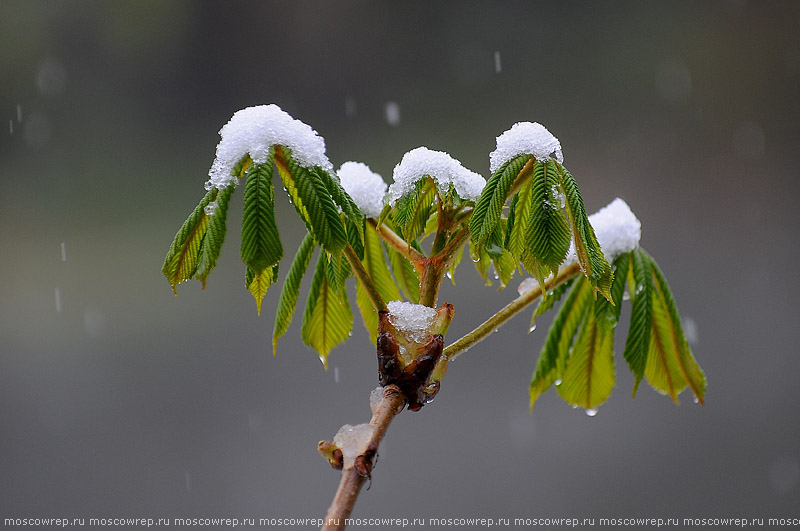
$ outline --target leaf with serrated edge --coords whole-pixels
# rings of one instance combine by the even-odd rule
[[[613,328],[602,327],[598,322],[595,311],[589,310],[586,314],[579,333],[568,359],[561,383],[557,388],[559,394],[568,404],[594,410],[609,398],[615,384],[615,373],[613,355]],[[600,299],[596,303],[608,304],[606,300]]]
[[[277,340],[284,335],[292,320],[295,311],[302,279],[308,268],[316,244],[311,234],[307,232],[296,253],[283,284],[277,308],[273,333],[273,354],[276,354]]]
[[[538,360],[535,372],[530,385],[530,406],[532,410],[535,402],[540,395],[547,391],[556,380],[562,377],[576,332],[585,315],[592,307],[593,300],[591,286],[585,278],[581,277],[576,279],[572,288],[567,298],[558,312],[551,326]]]
[[[629,331],[623,356],[635,379],[633,390],[634,397],[644,375],[649,353],[652,328],[652,303],[654,287],[649,262],[640,250],[635,250],[623,256],[629,261],[628,278],[630,283],[629,290],[632,306]]]
[[[257,305],[257,314],[260,315],[261,307],[263,299],[268,289],[274,281],[277,275],[277,265],[271,268],[268,268],[258,272],[249,267],[246,268],[246,286],[248,290],[253,296]]]
[[[473,213],[470,219],[470,232],[475,245],[480,246],[493,233],[497,224],[501,218],[503,206],[506,202],[509,191],[513,183],[517,178],[520,172],[531,159],[532,155],[520,155],[504,163],[488,180],[477,202]]]
[[[570,245],[570,235],[569,226],[554,195],[554,187],[558,186],[558,175],[556,169],[556,162],[551,160],[546,162],[537,161],[533,167],[533,177],[531,183],[531,208],[530,219],[526,228],[525,249],[531,260],[524,260],[526,267],[533,276],[544,286],[544,271],[550,271],[556,278],[559,265],[564,261]]]
[[[182,225],[174,237],[164,261],[162,272],[170,283],[173,290],[177,296],[177,284],[192,278],[198,268],[198,257],[203,239],[209,226],[209,215],[205,213],[205,207],[217,198],[218,189],[208,191]]]
[[[346,245],[347,239],[345,228],[336,206],[325,184],[317,171],[311,171],[299,165],[291,156],[290,150],[280,146],[273,146],[275,164],[284,186],[297,212],[317,241],[328,253],[338,253]]]
[[[682,329],[680,318],[668,285],[662,273],[653,259],[643,251],[640,251],[650,263],[653,280],[653,322],[648,360],[645,369],[645,375],[649,382],[656,390],[669,394],[677,404],[677,395],[688,386],[699,401],[702,404],[706,386],[706,378],[692,354]]]
[[[405,240],[410,241],[415,240],[425,229],[428,220],[435,210],[436,187],[432,178],[426,177],[416,182],[412,191],[398,199],[392,211],[392,219],[394,223],[400,230]]]
[[[320,253],[304,312],[301,335],[303,342],[316,350],[327,370],[327,357],[333,347],[347,339],[352,328],[353,316],[350,308],[346,290],[335,291],[329,281],[329,275],[326,270],[328,266],[326,253]]]
[[[608,300],[612,300],[610,292],[613,279],[613,271],[603,254],[587,215],[581,194],[576,182],[572,175],[560,164],[553,162],[558,174],[559,186],[565,197],[565,208],[568,220],[572,228],[572,236],[575,243],[576,254],[582,270],[595,289]]]
[[[198,266],[194,277],[202,282],[203,289],[205,289],[207,277],[214,268],[219,257],[226,233],[226,219],[229,201],[236,186],[231,185],[226,188],[219,191],[216,198],[217,204],[216,211],[210,216],[208,228],[202,241],[198,256]]]
[[[245,186],[242,222],[241,260],[257,274],[277,264],[282,257],[283,251],[275,221],[274,192],[271,180],[272,164],[268,163],[253,167],[248,174]]]

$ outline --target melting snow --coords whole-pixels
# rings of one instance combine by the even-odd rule
[[[433,308],[408,302],[398,301],[392,301],[387,304],[389,312],[389,319],[396,329],[408,335],[409,339],[416,341],[421,341],[428,333],[428,329],[433,323],[437,315],[437,311]]]
[[[381,176],[373,171],[365,164],[351,161],[343,163],[337,173],[343,188],[352,198],[361,211],[369,218],[378,218],[383,208],[387,185]]]
[[[262,164],[268,160],[270,148],[274,145],[280,145],[291,149],[293,157],[299,165],[308,168],[318,166],[328,171],[332,170],[332,166],[325,154],[325,141],[310,126],[293,118],[276,105],[272,104],[245,108],[236,112],[229,121],[220,131],[221,141],[217,146],[216,157],[209,172],[210,184],[220,190],[228,186],[236,179],[232,174],[235,167],[242,158],[249,154],[255,164]]]
[[[533,155],[537,160],[544,161],[555,159],[558,163],[563,163],[563,156],[559,140],[550,133],[545,127],[538,123],[524,122],[519,122],[496,138],[497,149],[490,154],[490,170],[492,174],[506,162],[519,155],[526,154]]]
[[[333,441],[341,450],[343,455],[344,469],[352,468],[356,457],[364,453],[374,432],[374,427],[368,424],[359,424],[355,426],[345,424],[339,430],[334,437]]]
[[[474,201],[478,199],[486,183],[485,179],[478,174],[467,169],[458,161],[445,152],[431,150],[425,147],[419,147],[406,153],[399,164],[394,169],[393,177],[394,182],[389,188],[389,201],[393,202],[412,191],[416,182],[426,176],[434,178],[441,194],[447,193],[450,183],[454,186],[457,193],[463,199]]]
[[[383,398],[384,388],[379,386],[371,391],[370,396],[370,408],[373,415],[377,412],[379,406]]]

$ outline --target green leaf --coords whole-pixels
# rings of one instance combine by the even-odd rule
[[[615,373],[613,355],[614,329],[603,326],[597,319],[597,311],[589,311],[586,314],[579,333],[568,359],[561,383],[557,388],[560,396],[570,405],[582,407],[588,410],[595,409],[609,398],[615,384]],[[610,304],[602,299],[598,299],[594,304]]]
[[[192,278],[197,270],[200,250],[203,239],[208,229],[210,216],[204,212],[207,205],[217,198],[218,190],[215,188],[208,191],[182,225],[176,234],[165,258],[162,270],[177,296],[177,284]]]
[[[652,304],[653,322],[648,358],[645,368],[645,375],[648,381],[656,390],[670,395],[677,404],[677,395],[687,387],[691,389],[698,401],[703,404],[706,387],[706,378],[696,361],[693,355],[683,332],[679,314],[670,290],[665,278],[655,262],[645,251],[639,250],[643,257],[649,261],[654,285]]]
[[[532,157],[531,155],[520,155],[506,162],[489,178],[476,204],[470,220],[470,231],[473,242],[479,247],[492,235],[501,217],[503,208],[508,196],[509,190],[521,171]]]
[[[532,197],[530,185],[526,185],[517,193],[512,201],[509,214],[509,227],[507,232],[506,247],[512,254],[516,261],[520,261],[525,250],[526,232],[528,230],[531,212]]]
[[[283,284],[276,313],[273,335],[273,353],[276,354],[277,340],[284,335],[292,320],[295,311],[300,289],[301,281],[307,270],[316,244],[312,236],[309,232],[302,241],[296,253]]]
[[[262,301],[268,289],[274,282],[277,278],[278,272],[278,263],[274,266],[260,271],[256,271],[248,266],[246,269],[246,286],[249,292],[254,296],[257,306],[257,313],[260,315]]]
[[[525,230],[525,251],[522,258],[526,268],[539,282],[543,286],[547,271],[552,273],[555,279],[559,265],[563,262],[570,247],[570,231],[555,193],[558,186],[558,175],[555,161],[550,160],[546,162],[537,161],[533,167],[533,177],[530,184],[531,202],[530,220]]]
[[[563,374],[574,338],[580,324],[592,306],[593,299],[591,285],[583,278],[577,278],[574,283],[570,293],[557,314],[551,326],[538,360],[535,372],[530,385],[530,406],[532,410],[536,400],[554,384]]]
[[[346,230],[328,188],[330,182],[326,182],[318,170],[310,170],[300,166],[292,157],[289,149],[279,146],[274,146],[273,150],[275,163],[284,186],[296,210],[317,242],[329,253],[338,253],[343,249],[347,242]]]
[[[629,262],[628,278],[631,282],[629,291],[632,305],[630,325],[623,355],[635,379],[633,394],[635,396],[645,371],[650,347],[653,311],[652,302],[654,295],[654,287],[650,260],[638,249],[622,256]],[[617,276],[621,273],[618,269]]]
[[[531,327],[533,328],[536,318],[552,308],[562,297],[564,293],[566,293],[573,284],[574,278],[559,285],[552,289],[547,297],[542,298],[533,315],[531,321]]]
[[[436,187],[432,178],[427,177],[417,181],[412,191],[398,199],[392,213],[392,219],[406,241],[412,241],[424,232],[429,217],[435,212]]]
[[[278,263],[283,255],[283,251],[275,221],[273,185],[271,181],[272,165],[270,161],[265,164],[257,165],[250,170],[246,178],[242,225],[241,257],[243,262],[257,275]]]
[[[226,188],[219,191],[216,198],[217,205],[216,210],[210,217],[207,231],[202,241],[198,257],[198,265],[195,276],[202,283],[204,289],[207,277],[214,268],[219,257],[226,233],[226,219],[229,201],[235,189],[235,185],[231,185]]]
[[[411,262],[404,257],[404,256],[389,245],[385,245],[394,277],[399,288],[405,298],[410,301],[417,301],[419,298],[420,284],[420,280],[416,270]]]
[[[456,251],[456,252],[452,259],[452,261],[449,266],[446,275],[451,281],[452,285],[455,285],[455,271],[458,266],[462,261],[464,255],[464,251],[463,247]]]
[[[384,256],[380,238],[375,228],[369,223],[366,227],[363,265],[384,301],[400,300],[400,293],[389,272],[389,268]],[[362,287],[361,282],[356,282],[356,301],[362,317],[363,322],[373,344],[377,340],[378,315],[374,308],[372,301],[366,290]]]
[[[328,270],[328,256],[324,253],[320,253],[304,312],[301,335],[303,342],[316,350],[327,370],[327,358],[332,348],[348,338],[352,327],[353,317],[344,285],[339,291],[334,290],[329,280],[330,274]]]
[[[345,216],[349,227],[350,223],[358,232],[358,235],[363,246],[364,232],[365,216],[342,186],[338,178],[331,175],[320,168],[316,167],[312,170],[324,184],[334,202],[340,207]],[[349,233],[348,238],[353,242]]]
[[[565,207],[568,219],[572,228],[572,235],[575,242],[576,254],[582,270],[595,289],[608,300],[612,299],[610,292],[613,279],[613,271],[603,254],[587,216],[581,193],[573,176],[561,165],[553,162],[557,170],[560,188],[565,196]]]
[[[489,271],[491,264],[491,258],[484,246],[479,246],[470,240],[470,253],[474,265],[478,273],[484,280],[486,286],[491,286],[492,282],[489,278]]]

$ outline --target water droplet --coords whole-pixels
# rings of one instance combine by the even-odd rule
[[[61,298],[61,292],[60,288],[55,288],[54,292],[55,298],[55,306],[56,312],[60,313],[62,311]]]
[[[562,379],[558,378],[560,379],[556,379],[554,383],[557,386],[561,385],[562,381]]]
[[[499,51],[495,51],[494,54],[494,58],[495,72],[499,74],[502,70],[501,59],[501,55]]]
[[[528,332],[529,333],[531,333],[535,331],[536,329],[536,324],[532,324],[529,329]]]
[[[206,191],[210,191],[213,187],[211,180],[209,180],[204,183],[204,187]]]
[[[698,397],[694,396],[693,399],[693,403],[695,404],[699,404],[699,400]]]
[[[60,246],[61,252],[61,257],[62,261],[66,262],[66,253],[65,242],[61,242]]]
[[[17,104],[17,109],[16,107],[17,113],[17,121],[21,123],[22,121],[22,106],[21,104]]]
[[[452,272],[447,270],[446,275],[447,278],[452,280]]]
[[[626,288],[623,294],[623,301],[631,300],[630,299],[630,295]]]
[[[596,416],[597,414],[597,410],[595,409],[587,409],[585,412],[587,416],[592,417]]]
[[[206,215],[213,216],[215,213],[218,207],[218,203],[215,201],[210,203],[206,206],[204,210]]]
[[[644,288],[645,287],[641,284],[640,284],[636,286],[635,294],[638,295]]]
[[[339,375],[339,367],[337,366],[335,367],[334,368],[334,381],[335,383],[339,383],[340,380]]]

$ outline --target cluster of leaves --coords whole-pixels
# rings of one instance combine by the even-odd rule
[[[646,378],[653,388],[678,402],[678,394],[688,387],[702,404],[707,382],[693,355],[683,332],[677,308],[663,274],[653,259],[642,248],[618,256],[613,265],[615,276],[611,289],[612,299],[618,303],[614,306],[606,299],[592,297],[592,289],[585,276],[563,283],[555,292],[556,298],[569,291],[553,322],[540,355],[530,387],[530,402],[532,408],[538,398],[554,384],[562,398],[571,405],[593,410],[608,399],[615,384],[615,373],[613,353],[615,329],[620,316],[620,308],[626,289],[632,302],[631,322],[623,356],[635,378],[634,397],[642,379]]]
[[[550,273],[555,278],[570,249],[570,242],[574,241],[578,260],[585,275],[594,289],[613,304],[611,293],[613,271],[603,254],[587,216],[582,197],[574,178],[561,164],[554,160],[540,161],[529,155],[520,155],[506,162],[491,176],[470,220],[470,227],[473,258],[488,269],[488,264],[492,263],[504,286],[514,271],[522,265],[542,285]],[[513,194],[507,215],[503,217],[505,202]]]
[[[706,380],[687,344],[669,287],[654,260],[641,248],[619,256],[611,266],[604,256],[587,215],[577,182],[565,167],[555,160],[538,160],[531,155],[520,155],[504,163],[490,178],[477,202],[460,199],[453,186],[442,194],[431,175],[421,177],[410,192],[385,208],[378,219],[367,220],[333,174],[319,167],[306,168],[297,163],[288,148],[275,145],[265,163],[256,164],[246,155],[233,171],[236,178],[245,177],[241,251],[247,289],[254,295],[259,313],[266,290],[276,281],[283,250],[276,222],[273,178],[276,172],[294,208],[309,230],[296,252],[282,287],[273,330],[273,350],[293,319],[300,293],[301,283],[310,266],[316,248],[320,248],[302,318],[302,341],[316,350],[325,365],[331,349],[349,337],[354,321],[346,286],[347,279],[356,275],[356,302],[367,332],[376,340],[381,302],[402,299],[423,302],[423,290],[433,290],[420,279],[452,274],[463,253],[463,247],[469,240],[474,264],[487,281],[491,265],[504,288],[516,271],[526,270],[544,287],[550,274],[555,281],[573,242],[581,273],[550,290],[534,313],[534,319],[566,295],[548,334],[530,386],[531,408],[538,397],[554,384],[567,403],[593,410],[609,397],[615,381],[613,350],[615,329],[626,288],[632,302],[631,325],[623,356],[635,377],[634,395],[642,378],[677,402],[677,395],[688,386],[702,403]],[[205,283],[218,258],[226,232],[226,215],[235,184],[226,188],[209,190],[177,232],[161,269],[175,291],[177,284],[195,277]],[[435,235],[426,255],[421,246],[426,238]],[[433,306],[435,295],[424,302]]]

